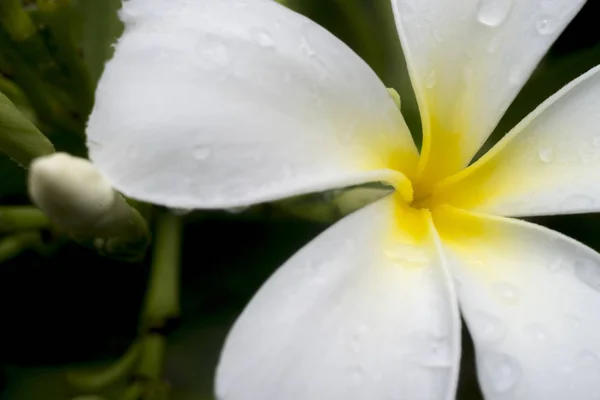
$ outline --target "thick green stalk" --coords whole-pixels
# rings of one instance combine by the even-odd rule
[[[170,321],[179,316],[179,287],[181,236],[181,222],[180,218],[166,211],[162,211],[158,216],[156,223],[154,252],[142,317],[140,344],[140,358],[134,375],[137,379],[128,390],[135,391],[136,385],[143,384],[142,397],[145,400],[165,400],[169,398],[170,386],[162,379],[166,345],[166,333]]]
[[[34,231],[28,231],[19,233],[0,239],[0,264],[15,257],[24,251],[40,243],[40,236],[38,232]]]
[[[17,108],[4,94],[0,93],[0,151],[24,167],[28,167],[32,160],[38,157],[50,154],[55,151],[52,144]]]
[[[32,230],[41,229],[49,227],[50,223],[49,219],[45,216],[43,212],[34,207],[24,206],[0,206],[0,233],[6,233],[21,230]]]
[[[143,317],[143,329],[162,329],[170,320],[179,316],[179,268],[181,240],[181,218],[165,211],[160,213],[156,221],[155,238],[152,268],[149,279]]]

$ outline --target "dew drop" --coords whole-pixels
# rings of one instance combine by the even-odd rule
[[[540,161],[546,164],[552,163],[554,160],[554,151],[552,148],[548,147],[543,147],[539,149],[538,150],[538,157]]]
[[[452,366],[452,355],[450,341],[445,338],[443,339],[435,339],[431,341],[429,349],[430,350],[429,357],[426,361],[426,365],[429,367],[438,368],[446,368]]]
[[[513,285],[509,283],[504,282],[498,283],[493,286],[493,290],[497,296],[501,298],[504,302],[512,304],[516,303],[518,301],[519,293],[518,289]]]
[[[559,271],[563,268],[563,263],[562,259],[558,259],[546,265],[548,266],[547,267],[548,271],[555,273]]]
[[[495,392],[500,394],[505,393],[515,388],[521,376],[521,370],[516,360],[503,353],[487,352],[480,357],[483,373],[483,384],[492,388]]]
[[[426,254],[418,248],[401,244],[396,244],[383,252],[389,258],[391,262],[399,266],[407,268],[410,267],[425,267],[429,265],[430,260],[427,254]]]
[[[557,23],[554,19],[550,18],[543,18],[538,20],[537,20],[535,24],[535,27],[537,31],[540,35],[548,35],[552,34],[556,31],[557,27]]]
[[[443,38],[439,30],[438,29],[434,29],[432,33],[435,40],[439,43],[443,42]]]
[[[566,314],[565,317],[565,319],[568,325],[573,329],[579,329],[581,326],[581,320],[578,316],[570,314]]]
[[[206,61],[223,66],[229,64],[229,54],[227,48],[221,43],[215,41],[211,42],[200,41],[196,46],[197,52],[201,61],[206,62]]]
[[[594,352],[588,350],[584,350],[580,352],[575,356],[577,366],[585,368],[597,367],[600,361],[598,357]]]
[[[508,73],[508,80],[509,84],[514,85],[512,86],[517,85],[521,83],[523,79],[524,75],[524,71],[520,65],[515,64],[510,67]]]
[[[315,51],[310,44],[307,39],[303,36],[301,39],[300,49],[306,54],[311,57],[314,56],[316,52]]]
[[[531,344],[538,345],[544,343],[547,339],[547,334],[543,325],[538,323],[534,323],[529,325],[524,328],[524,332],[529,339]]]
[[[600,147],[600,136],[593,138],[591,143],[592,143],[593,148],[594,147]]]
[[[260,28],[255,28],[250,31],[250,35],[253,40],[260,46],[264,48],[269,48],[274,46],[274,41],[270,33],[265,30],[266,29]]]
[[[480,0],[477,12],[477,20],[484,25],[491,27],[495,27],[499,25],[504,21],[505,21],[512,7],[512,0]]]
[[[425,79],[425,87],[429,89],[430,89],[436,86],[437,82],[437,76],[435,72],[436,71],[431,70]]]
[[[348,369],[349,376],[352,384],[355,385],[359,385],[363,383],[365,377],[365,373],[364,369],[360,366],[350,366]]]
[[[575,275],[580,281],[596,291],[600,291],[600,269],[598,264],[594,261],[590,259],[582,258],[574,261],[574,267]]]
[[[292,179],[295,175],[296,173],[296,169],[294,165],[292,164],[284,164],[280,170],[281,178],[284,180]]]
[[[488,44],[487,48],[487,52],[491,54],[495,53],[498,49],[502,43],[503,37],[500,35],[494,35]]]
[[[198,161],[206,160],[206,159],[210,157],[211,153],[211,149],[207,146],[203,145],[199,145],[194,147],[192,154],[194,159]]]
[[[475,337],[479,340],[487,342],[495,342],[504,338],[508,330],[506,324],[498,318],[492,315],[482,311],[475,311],[469,319],[469,325]]]

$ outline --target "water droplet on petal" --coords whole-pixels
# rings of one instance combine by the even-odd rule
[[[201,161],[207,159],[211,154],[212,153],[210,147],[203,145],[199,145],[194,147],[192,154],[194,159],[198,161]]]
[[[588,368],[591,367],[597,367],[600,361],[598,357],[594,352],[588,350],[584,350],[580,352],[575,356],[576,364],[580,367]]]
[[[506,324],[498,318],[492,315],[482,311],[474,311],[469,319],[469,326],[474,337],[478,340],[486,342],[495,342],[504,338],[508,330]]]
[[[443,41],[442,35],[438,29],[434,29],[433,32],[433,36],[436,41],[440,43]]]
[[[515,304],[518,300],[519,294],[519,290],[513,285],[509,283],[503,282],[501,283],[497,283],[493,285],[493,290],[495,294],[499,297],[506,303]]]
[[[533,323],[528,325],[524,328],[524,332],[527,337],[532,345],[539,345],[543,343],[547,340],[547,334],[545,329],[543,325],[538,323]]]
[[[573,329],[579,329],[581,326],[581,319],[578,317],[574,315],[570,314],[566,314],[565,317],[566,323]]]
[[[346,367],[346,369],[347,375],[349,379],[349,385],[356,386],[360,385],[364,382],[365,376],[365,371],[363,367],[359,365],[350,365]]]
[[[450,341],[445,338],[443,339],[435,339],[431,341],[429,350],[430,350],[429,358],[426,361],[427,366],[437,368],[446,368],[452,366],[452,354]]]
[[[549,271],[554,273],[560,271],[563,267],[563,261],[562,259],[558,259],[546,265],[548,270]]]
[[[486,352],[481,355],[478,359],[482,368],[482,384],[489,387],[497,393],[501,394],[506,393],[515,388],[521,377],[521,369],[516,360],[504,353]]]
[[[311,57],[315,55],[315,51],[310,44],[307,39],[303,36],[301,39],[300,49],[306,54]]]
[[[274,47],[274,41],[270,33],[265,30],[266,29],[260,28],[255,28],[250,31],[250,35],[253,40],[260,46],[265,48]]]
[[[453,365],[454,357],[452,349],[452,344],[448,337],[441,338],[428,335],[419,336],[417,343],[415,341],[413,350],[415,358],[415,363],[428,368],[448,368]]]
[[[557,29],[557,22],[552,18],[543,18],[538,20],[537,20],[535,24],[535,27],[537,31],[540,35],[549,35],[554,33]]]
[[[594,261],[590,259],[582,258],[581,259],[577,259],[574,263],[575,276],[583,283],[595,290],[600,291],[600,269],[598,264]]]
[[[229,64],[229,54],[227,48],[221,43],[216,41],[212,41],[208,42],[202,40],[198,42],[196,47],[197,53],[199,57],[200,62],[204,63],[207,62],[223,66]]]
[[[480,0],[477,12],[477,20],[484,25],[491,27],[495,27],[499,25],[504,21],[505,21],[512,7],[512,0]]]
[[[520,65],[516,64],[510,67],[508,73],[508,80],[509,84],[514,85],[512,86],[520,84],[523,80],[525,74],[523,69]]]
[[[397,243],[395,243],[383,253],[389,258],[391,262],[399,266],[407,268],[410,267],[427,267],[430,262],[429,256],[418,247]]]
[[[425,79],[425,87],[429,89],[434,88],[437,83],[437,76],[435,72],[435,71],[431,70]]]
[[[502,43],[503,38],[502,35],[494,35],[488,44],[487,48],[487,52],[491,54],[495,53],[498,49]]]
[[[554,161],[554,151],[552,148],[548,147],[543,147],[539,149],[538,150],[538,157],[541,162],[548,164]]]

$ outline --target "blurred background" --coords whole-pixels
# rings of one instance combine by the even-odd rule
[[[35,246],[23,249],[0,264],[0,400],[67,400],[87,393],[65,378],[68,371],[88,371],[112,364],[125,354],[138,333],[139,318],[148,276],[150,256],[137,264],[111,260],[60,236],[51,229],[43,229]],[[335,201],[345,193],[338,190],[240,210],[189,213],[183,216],[184,230],[181,263],[181,314],[168,337],[165,365],[165,379],[171,387],[171,400],[212,400],[212,379],[219,351],[229,327],[256,290],[279,265],[348,210]],[[54,144],[58,150],[85,157],[84,132],[86,118],[93,104],[94,88],[122,27],[117,17],[120,0],[0,0],[0,89]],[[418,141],[420,128],[418,111],[407,75],[388,0],[288,0],[284,4],[326,27],[365,59],[388,87],[393,87],[400,93],[403,114]],[[488,148],[544,99],[572,79],[600,63],[600,1],[590,0],[559,38],[508,111],[488,143]],[[531,221],[551,227],[600,250],[600,217],[594,215],[535,218]],[[0,205],[30,205],[26,190],[26,171],[0,154]],[[466,329],[458,399],[480,399],[474,370],[473,351]],[[119,399],[129,379],[125,376],[101,391],[106,399]],[[6,12],[17,4],[22,13]],[[359,197],[370,193],[354,192]]]

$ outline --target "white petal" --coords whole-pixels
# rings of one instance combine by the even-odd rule
[[[226,342],[218,369],[216,382],[217,396],[220,400],[315,400],[373,400],[396,399],[427,400],[454,399],[460,352],[460,325],[454,294],[430,234],[428,213],[397,214],[392,194],[356,212],[340,221],[309,244],[282,266],[260,290],[237,321]]]
[[[449,203],[457,207],[498,215],[511,216],[519,215],[524,216],[594,212],[600,211],[600,112],[600,65],[573,81],[537,108],[517,126],[487,154],[467,169],[439,185],[434,196],[436,202]]]
[[[479,380],[486,400],[566,400],[591,400],[600,398],[600,254],[573,240],[558,233],[530,223],[499,217],[478,216],[446,207],[434,214],[434,221],[440,233],[456,284],[461,310],[475,342]]]
[[[431,181],[450,175],[465,166],[491,132],[536,65],[552,43],[583,5],[584,0],[392,0],[398,30],[423,119],[424,135],[423,162],[424,172]],[[450,165],[437,162],[441,158],[448,158]]]
[[[121,15],[127,28],[116,46],[115,56],[107,65],[96,94],[96,102],[87,130],[91,158],[114,186],[129,196],[173,207],[232,207],[351,184],[388,179],[385,173],[370,173],[393,167],[408,174],[415,168],[418,155],[403,119],[388,92],[372,70],[344,44],[318,25],[272,1],[264,0],[132,0],[125,3]]]

